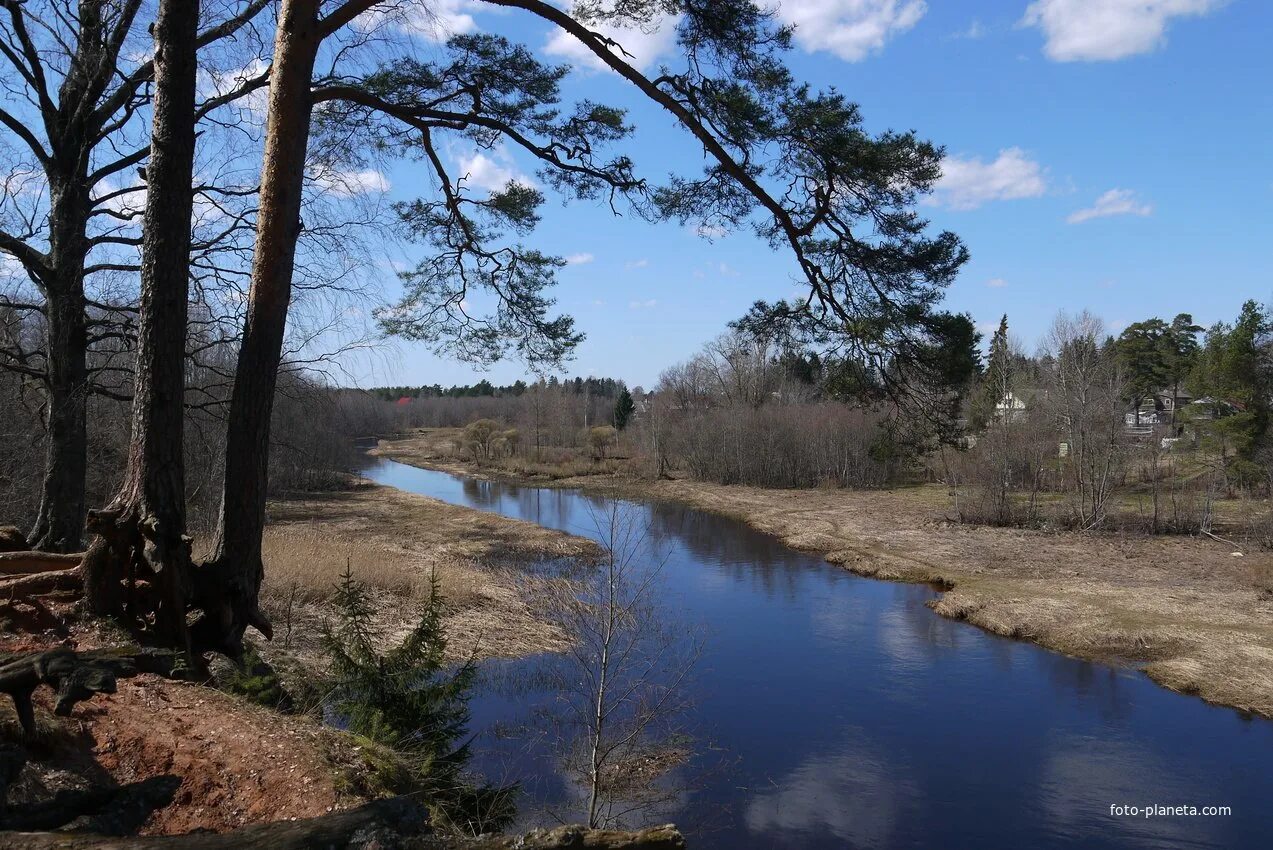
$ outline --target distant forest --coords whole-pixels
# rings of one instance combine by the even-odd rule
[[[395,386],[370,388],[368,392],[381,400],[396,401],[402,399],[443,398],[508,397],[521,397],[531,386],[521,379],[507,385],[495,385],[484,379],[474,384],[466,385],[455,385],[444,389],[440,384],[417,386]],[[553,389],[559,388],[575,394],[612,399],[617,397],[627,385],[620,379],[588,377],[560,378],[553,376],[546,379],[546,385]]]

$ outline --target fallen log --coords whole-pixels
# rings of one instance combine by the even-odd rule
[[[32,551],[9,551],[0,553],[0,575],[22,575],[62,570],[79,566],[83,557],[83,553],[63,554]]]
[[[527,850],[685,850],[685,840],[675,826],[669,824],[635,831],[601,830],[589,830],[579,826],[566,826],[545,830],[536,830],[524,835],[486,837],[471,841],[455,841],[449,844],[443,839],[432,839],[436,843],[423,845],[431,850]]]
[[[632,832],[589,830],[576,826],[534,831],[525,835],[487,837],[471,840],[427,835],[426,816],[418,804],[400,797],[369,803],[359,808],[311,819],[255,825],[223,834],[201,833],[173,836],[108,837],[70,833],[30,833],[0,832],[0,850],[177,850],[310,850],[315,847],[324,850],[426,850],[684,850],[686,843],[677,829],[669,825]]]
[[[28,597],[60,592],[81,592],[83,588],[83,580],[79,566],[74,568],[17,577],[0,580],[0,598],[10,599],[18,597]]]
[[[104,649],[78,652],[65,647],[41,652],[0,655],[0,691],[10,695],[23,730],[31,736],[35,731],[32,695],[41,684],[52,688],[56,695],[54,713],[60,716],[69,715],[76,704],[98,693],[115,693],[118,678],[130,678],[146,671],[170,677],[184,665],[182,655],[166,651],[145,649],[130,652],[116,649]]]

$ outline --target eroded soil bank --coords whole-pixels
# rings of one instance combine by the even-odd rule
[[[812,490],[780,491],[688,481],[647,481],[625,476],[584,476],[523,482],[533,486],[572,487],[641,499],[670,500],[740,519],[798,549],[816,552],[856,573],[882,579],[939,584],[946,590],[933,606],[937,613],[1081,658],[1116,663],[1142,663],[1150,678],[1173,690],[1273,718],[1273,554],[1234,547],[1206,538],[1035,531],[972,526],[950,522],[942,488],[920,487],[881,491]],[[422,467],[480,475],[487,471],[447,456],[434,435],[423,433],[381,442],[374,454]]]

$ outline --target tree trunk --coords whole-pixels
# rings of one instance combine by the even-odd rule
[[[267,494],[270,422],[292,283],[312,107],[311,78],[319,43],[318,0],[282,0],[276,32],[259,200],[257,236],[247,314],[228,417],[226,462],[219,522],[210,560],[200,569],[200,594],[208,605],[197,635],[198,643],[234,656],[241,654],[243,633],[250,624],[269,638],[273,630],[257,604],[263,572],[261,548]]]
[[[124,615],[124,583],[142,575],[153,586],[153,598],[128,612],[145,624],[153,613],[154,627],[162,643],[189,651],[186,616],[192,578],[190,540],[185,534],[183,435],[184,366],[193,192],[196,50],[199,0],[160,0],[155,28],[155,89],[143,240],[138,346],[127,473],[120,491],[107,510],[92,513],[89,523],[98,535],[82,563],[88,607],[99,615]]]
[[[88,390],[86,308],[83,273],[90,247],[87,230],[92,207],[89,173],[92,152],[91,109],[85,109],[85,101],[95,104],[108,77],[103,78],[103,46],[106,41],[101,2],[80,1],[77,7],[79,30],[74,53],[61,84],[56,108],[41,107],[45,125],[59,128],[50,140],[52,159],[45,166],[49,189],[49,245],[47,265],[33,276],[46,300],[46,374],[48,393],[45,475],[38,517],[29,538],[35,549],[63,552],[80,551],[84,534],[87,455],[86,407]]]
[[[51,240],[54,271],[43,283],[46,297],[46,371],[48,395],[46,418],[46,450],[45,469],[39,513],[34,527],[28,536],[34,549],[56,552],[82,551],[85,513],[85,485],[87,457],[86,404],[87,397],[86,324],[82,268],[88,250],[83,236],[87,212],[87,195],[86,191],[77,239],[71,232],[70,245],[61,240]],[[54,191],[55,208],[76,205],[76,199],[67,198],[60,203],[57,195],[77,190]]]

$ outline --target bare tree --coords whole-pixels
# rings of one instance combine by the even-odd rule
[[[1065,467],[1073,498],[1072,507],[1075,523],[1082,528],[1095,528],[1104,522],[1110,498],[1120,478],[1126,445],[1122,421],[1124,389],[1122,375],[1117,358],[1106,344],[1103,325],[1097,317],[1086,311],[1074,317],[1062,313],[1055,319],[1047,337],[1047,349],[1053,360],[1049,403],[1059,430],[1065,437]]]
[[[113,227],[91,228],[92,221],[132,219],[116,207],[139,190],[126,175],[146,159],[149,145],[135,139],[148,98],[144,87],[153,79],[153,61],[134,62],[127,56],[134,40],[139,39],[141,0],[44,0],[40,3],[3,0],[0,57],[11,71],[3,74],[5,102],[0,107],[0,120],[17,152],[0,206],[0,250],[17,259],[43,299],[43,304],[9,300],[16,306],[40,312],[45,326],[45,341],[38,368],[9,358],[4,365],[40,378],[46,385],[47,452],[40,510],[30,538],[39,549],[77,550],[83,533],[87,452],[86,401],[91,389],[87,352],[94,339],[118,333],[109,326],[96,327],[89,309],[112,312],[111,304],[95,301],[85,292],[86,277],[135,269],[135,262],[121,262],[109,252],[138,246],[137,236],[120,234]],[[249,0],[197,36],[201,47],[228,37],[245,25],[265,6],[266,0]],[[208,112],[225,101],[215,97],[203,106]],[[32,177],[15,185],[13,174]]]
[[[570,731],[565,746],[565,764],[582,791],[585,823],[593,829],[634,824],[676,797],[679,790],[668,774],[688,756],[676,741],[677,726],[688,704],[685,682],[702,648],[699,639],[674,622],[658,606],[662,562],[651,548],[646,527],[631,510],[616,502],[592,515],[605,552],[600,564],[584,568],[586,574],[574,581],[554,584],[548,599],[548,610],[574,642],[552,674]]]

